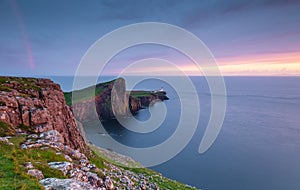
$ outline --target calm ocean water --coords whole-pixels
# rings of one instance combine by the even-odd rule
[[[183,151],[167,162],[151,168],[166,176],[203,189],[214,190],[224,189],[245,190],[251,189],[274,190],[298,190],[300,186],[300,77],[225,77],[227,92],[227,109],[223,127],[217,139],[211,148],[205,154],[198,154],[198,148],[210,115],[210,101],[211,95],[204,77],[191,77],[197,91],[201,106],[200,121],[196,132],[190,142]],[[176,129],[180,112],[180,101],[175,90],[168,85],[158,80],[149,80],[139,84],[136,88],[153,90],[163,86],[171,100],[164,102],[168,109],[167,116],[161,127],[153,132],[145,134],[139,134],[131,132],[121,126],[116,121],[102,122],[109,134],[120,142],[133,147],[146,147],[158,144],[167,139]],[[85,129],[89,139],[95,144],[109,148],[106,138],[96,125]],[[64,91],[72,90],[72,77],[50,77],[56,82],[60,83]],[[140,111],[136,118],[142,120],[149,118],[149,111],[145,109]],[[188,91],[185,98],[189,97]],[[104,77],[103,81],[109,79]],[[191,104],[195,101],[191,99]]]

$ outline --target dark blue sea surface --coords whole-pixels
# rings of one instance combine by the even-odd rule
[[[210,116],[211,104],[211,95],[205,77],[191,77],[199,96],[200,106],[199,124],[195,134],[183,151],[170,160],[160,165],[150,168],[170,178],[195,186],[202,189],[215,190],[223,189],[248,190],[258,189],[265,190],[298,190],[300,186],[300,77],[225,77],[227,93],[227,107],[225,119],[220,134],[211,148],[203,154],[198,154],[198,149]],[[145,81],[137,85],[135,89],[145,89],[152,90],[162,87],[166,90],[170,100],[164,102],[168,110],[166,119],[158,129],[150,133],[140,134],[132,132],[124,128],[117,121],[107,121],[102,123],[107,131],[99,131],[98,126],[93,126],[86,129],[88,138],[95,144],[106,148],[110,148],[106,140],[107,134],[124,144],[134,147],[149,147],[164,142],[176,129],[180,115],[180,100],[175,89],[162,81],[153,79]],[[65,91],[71,91],[73,79],[69,77],[50,77],[55,81],[59,83]],[[140,120],[146,120],[151,116],[147,108],[139,112],[135,117]],[[189,92],[185,92],[185,98],[189,99]],[[99,79],[105,81],[113,77]],[[190,105],[196,100],[190,99]],[[185,127],[189,127],[188,122]]]

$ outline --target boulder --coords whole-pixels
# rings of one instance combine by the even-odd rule
[[[28,170],[27,174],[28,174],[35,177],[40,180],[43,179],[44,179],[43,173],[39,170],[35,169],[30,169],[32,170]]]
[[[6,137],[0,137],[0,141],[4,142],[9,145],[15,145],[12,143],[8,140],[10,138]]]
[[[74,179],[62,179],[52,178],[48,178],[40,181],[39,183],[44,186],[45,190],[92,190],[96,189],[92,187],[93,186],[86,182],[81,182]]]
[[[73,169],[73,163],[67,162],[49,162],[48,164],[50,167],[51,168],[57,169],[61,171],[62,171],[63,175],[65,175],[66,176],[69,171],[69,170]]]

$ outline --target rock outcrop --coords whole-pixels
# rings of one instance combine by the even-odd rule
[[[62,143],[62,136],[57,130],[52,130],[39,134],[41,135],[33,134],[27,135],[26,141],[21,143],[21,149],[47,149],[51,148],[56,151],[56,154],[63,154],[66,159],[67,156],[70,161],[64,161],[64,160],[52,162],[53,161],[48,162],[48,166],[53,169],[58,170],[69,179],[46,178],[45,180],[42,171],[35,169],[31,162],[26,162],[22,165],[27,169],[27,174],[31,175],[40,180],[39,183],[44,186],[45,189],[85,189],[89,190],[98,189],[110,190],[117,189],[141,189],[141,187],[151,190],[155,190],[159,189],[156,183],[150,182],[153,177],[157,177],[161,180],[161,176],[157,175],[145,176],[142,174],[137,174],[133,172],[119,167],[109,163],[103,162],[104,168],[99,168],[95,165],[91,163],[88,157],[78,151],[73,149]]]
[[[56,130],[62,135],[64,144],[69,145],[70,147],[75,149],[86,150],[86,145],[83,138],[80,133],[70,108],[66,104],[63,93],[59,85],[48,79],[25,78],[13,77],[0,77],[0,120],[11,125],[36,132],[43,132],[51,130]]]
[[[135,172],[130,169],[129,158],[124,159],[122,155],[115,156],[116,153],[107,153],[108,150],[103,150],[91,145],[89,147],[81,133],[84,129],[79,129],[71,110],[66,104],[64,95],[59,86],[48,79],[23,78],[13,77],[0,77],[0,147],[3,154],[0,167],[15,168],[9,178],[6,176],[0,185],[2,189],[28,189],[32,186],[36,189],[42,188],[51,190],[58,189],[101,189],[105,190],[122,189],[141,189],[158,190],[160,184],[171,188],[170,184],[178,186],[172,189],[185,189],[185,186],[172,180],[167,179],[158,174],[150,172],[141,168]],[[104,96],[96,102],[100,105],[107,101],[115,102],[111,109],[105,110],[116,114],[125,115],[131,110],[137,110],[141,108],[142,104],[141,99],[131,96],[129,96],[125,89],[125,81],[118,79],[114,90],[110,83],[98,96]],[[30,185],[26,186],[28,178],[26,175],[34,176],[36,180],[30,180]],[[114,163],[110,163],[108,158],[113,157]],[[111,92],[116,90],[115,96],[111,97]],[[98,111],[103,111],[101,105],[100,107]],[[121,158],[123,161],[115,162]],[[106,117],[111,117],[110,112]],[[95,104],[95,98],[91,99]],[[15,182],[11,186],[11,181]],[[127,167],[119,167],[123,165]],[[121,164],[124,162],[128,164]]]
[[[138,99],[130,97],[126,92],[126,87],[124,78],[119,78],[115,80],[110,82],[109,82],[96,85],[96,89],[101,89],[99,93],[92,97],[88,99],[80,101],[76,101],[72,106],[72,108],[75,114],[76,119],[80,121],[85,121],[89,120],[94,119],[95,112],[97,115],[96,119],[105,120],[108,119],[112,119],[118,116],[128,116],[131,112],[136,113],[141,107],[140,101]],[[89,92],[90,88],[84,89],[77,95],[80,97],[80,93],[86,94],[88,93],[83,93],[84,91]]]
[[[117,116],[124,117],[130,116],[132,114],[136,114],[141,108],[147,107],[153,103],[158,100],[167,100],[166,92],[137,91],[127,92],[126,87],[125,81],[122,77],[117,79],[109,82],[97,84],[95,88],[93,89],[90,87],[73,93],[79,93],[74,97],[78,96],[80,100],[83,99],[81,94],[85,94],[92,93],[92,91],[96,89],[100,92],[96,94],[93,97],[78,101],[74,100],[75,104],[72,104],[72,108],[75,114],[76,119],[83,122],[90,121],[94,119],[98,119],[102,120],[113,119],[117,117]]]
[[[158,101],[161,101],[168,100],[170,99],[166,96],[166,92],[164,91],[148,92],[150,91],[133,91],[130,93],[136,94],[140,93],[144,93],[148,95],[134,95],[134,97],[131,96],[131,97],[137,99],[135,100],[139,101],[140,107],[147,107],[153,104]]]

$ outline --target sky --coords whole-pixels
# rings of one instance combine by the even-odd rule
[[[179,26],[197,36],[213,54],[219,69],[224,76],[300,76],[300,0],[294,0],[205,0],[201,1],[183,0],[179,1],[173,0],[135,0],[120,1],[112,0],[95,0],[87,1],[67,0],[63,1],[57,0],[0,0],[0,62],[1,66],[0,75],[28,76],[75,75],[77,69],[83,56],[94,42],[110,32],[126,25],[144,22],[160,22]],[[129,48],[116,55],[105,67],[103,74],[110,75],[116,75],[132,63],[142,59],[151,58],[165,59],[173,63],[189,75],[202,75],[203,73],[196,68],[194,63],[185,56],[171,48],[157,45],[146,44]],[[156,63],[145,68],[141,67],[130,74],[144,74],[156,72],[160,74],[171,75],[175,73],[169,67],[159,67]],[[99,52],[100,57],[104,52]]]

